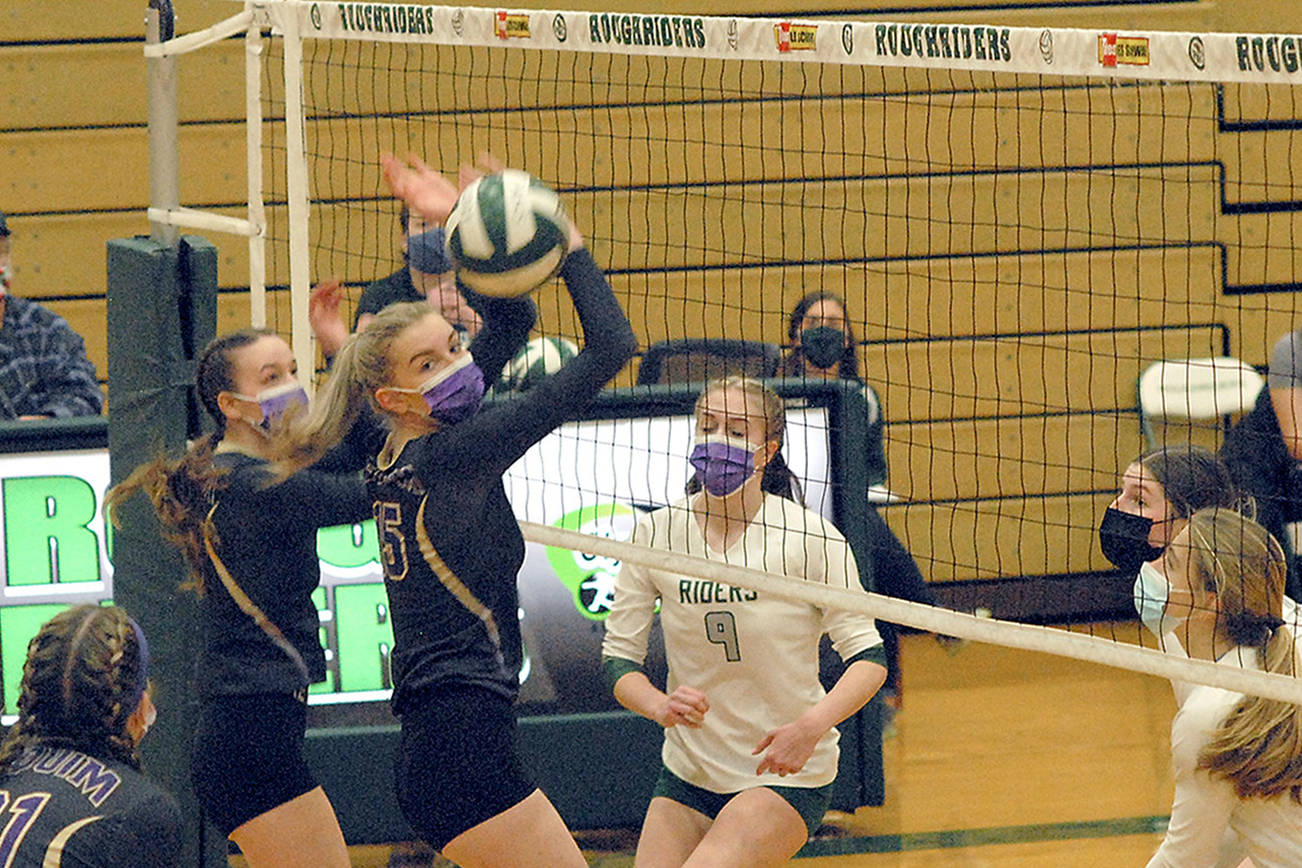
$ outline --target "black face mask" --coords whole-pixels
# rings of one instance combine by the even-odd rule
[[[803,354],[814,366],[823,369],[832,368],[844,355],[846,344],[846,332],[827,326],[819,326],[801,331],[800,341]]]
[[[1102,552],[1111,563],[1128,574],[1136,574],[1143,563],[1155,560],[1162,555],[1164,549],[1152,547],[1147,540],[1153,524],[1151,519],[1122,511],[1113,507],[1108,507],[1099,529],[1099,539]]]

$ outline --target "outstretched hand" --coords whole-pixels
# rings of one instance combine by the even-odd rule
[[[343,296],[343,286],[337,278],[331,278],[312,288],[309,298],[309,324],[324,356],[334,356],[350,334],[340,314],[340,306]]]
[[[410,209],[431,225],[443,225],[456,204],[459,190],[450,180],[424,163],[420,158],[410,153],[405,160],[400,160],[391,154],[386,153],[381,156],[382,175],[394,196],[405,201]]]

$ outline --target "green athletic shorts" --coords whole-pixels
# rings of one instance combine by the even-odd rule
[[[684,805],[713,819],[738,792],[718,793],[698,787],[683,780],[662,766],[652,797],[664,797]],[[829,806],[833,792],[834,782],[818,788],[790,787],[766,785],[767,787],[788,802],[801,817],[811,835],[818,829]]]

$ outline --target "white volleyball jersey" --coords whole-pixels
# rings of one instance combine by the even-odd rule
[[[770,730],[794,721],[825,695],[818,677],[819,637],[826,632],[844,660],[881,643],[872,618],[788,601],[704,579],[624,563],[616,580],[613,604],[607,620],[602,654],[642,663],[658,598],[668,664],[668,692],[683,684],[703,691],[711,705],[699,729],[679,725],[666,730],[662,759],[669,770],[689,783],[722,794],[764,785],[820,787],[835,779],[838,756],[836,728],[823,737],[801,773],[780,777],[775,774],[755,775],[761,758],[750,753]],[[708,548],[688,498],[639,518],[632,542],[862,592],[854,556],[841,534],[821,516],[781,497],[766,495],[761,509],[739,540],[723,553]]]

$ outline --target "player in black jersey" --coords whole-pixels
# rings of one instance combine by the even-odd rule
[[[376,517],[395,636],[393,656],[394,709],[403,724],[395,781],[403,813],[420,836],[462,866],[583,866],[585,861],[552,805],[523,770],[516,744],[515,700],[522,657],[516,581],[525,546],[501,478],[511,463],[594,396],[630,359],[637,341],[611,289],[575,230],[561,273],[582,324],[586,346],[575,358],[524,394],[478,409],[484,382],[492,382],[525,340],[535,320],[535,306],[526,298],[489,298],[461,288],[485,324],[474,342],[473,360],[453,327],[426,303],[405,303],[386,308],[360,333],[351,337],[335,358],[332,377],[286,445],[285,473],[312,461],[369,403],[390,425],[391,433],[366,475]],[[394,191],[431,224],[442,224],[456,199],[456,187],[421,164],[414,171],[389,159],[385,173]]]
[[[318,528],[366,520],[372,510],[356,465],[348,475],[324,472],[342,467],[319,465],[272,486],[266,469],[272,436],[283,413],[306,402],[289,345],[273,333],[252,328],[215,339],[202,353],[196,371],[197,396],[218,427],[179,460],[160,459],[142,466],[109,494],[110,509],[138,489],[149,494],[168,538],[183,550],[201,600],[203,634],[195,669],[201,713],[193,746],[191,775],[198,801],[215,825],[239,845],[251,866],[334,868],[349,865],[346,846],[328,797],[314,779],[303,758],[307,687],[326,678],[325,657],[319,642],[319,618],[311,597],[320,580],[316,541]]]
[[[173,797],[141,774],[137,746],[153,721],[155,711],[148,691],[148,646],[138,626],[121,608],[84,605],[65,610],[47,622],[30,642],[20,690],[19,717],[0,750],[0,864],[9,868],[115,868],[126,865],[154,868],[174,867],[181,842],[181,814]]]

